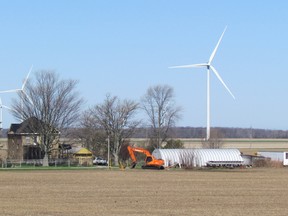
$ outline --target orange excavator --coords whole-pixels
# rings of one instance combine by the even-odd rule
[[[136,164],[137,164],[137,160],[135,155],[134,152],[137,152],[142,153],[146,155],[145,162],[145,164],[141,167],[144,169],[164,169],[164,160],[160,159],[156,159],[153,155],[151,155],[149,151],[143,148],[137,147],[128,146],[127,148],[130,156],[132,160],[131,168],[135,168]]]

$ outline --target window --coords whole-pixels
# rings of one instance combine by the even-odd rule
[[[26,145],[30,145],[31,144],[31,140],[29,136],[27,136],[25,137],[26,141]]]

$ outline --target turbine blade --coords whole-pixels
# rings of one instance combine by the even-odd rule
[[[22,90],[23,89],[14,89],[10,90],[0,91],[0,93],[7,93],[18,92]]]
[[[209,65],[206,63],[201,63],[199,64],[186,65],[178,66],[172,66],[168,68],[186,68],[201,67],[206,67]]]
[[[27,98],[31,104],[32,105],[34,106],[34,104],[32,100],[26,93],[23,89],[22,92],[25,96],[26,98],[27,96]]]
[[[6,109],[11,110],[12,110],[10,107],[3,105],[0,106]]]
[[[33,65],[32,65],[28,73],[28,74],[24,80],[23,84],[21,89],[23,90],[26,84],[31,72],[33,68]]]
[[[227,28],[227,26],[226,26],[219,40],[218,41],[218,42],[211,55],[209,59],[208,64],[212,64],[211,63],[214,58],[220,43],[222,39]]]
[[[224,82],[220,75],[219,74],[216,70],[211,64],[210,67],[214,73],[223,85],[233,98],[234,100],[235,98],[235,97],[227,86]]]
[[[13,110],[11,108],[2,104],[2,99],[0,97],[0,108],[4,108],[6,109]]]

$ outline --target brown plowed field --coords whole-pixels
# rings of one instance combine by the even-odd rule
[[[123,171],[115,170],[71,170],[65,171],[61,170],[9,171],[0,171],[0,190],[1,194],[0,203],[0,215],[10,216],[15,215],[27,216],[42,215],[47,216],[116,215],[202,215],[225,215],[229,216],[250,215],[288,215],[288,168],[258,169],[213,170],[205,171],[166,170],[162,171],[150,170],[127,170]]]

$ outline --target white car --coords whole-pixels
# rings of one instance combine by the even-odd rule
[[[104,159],[100,157],[96,157],[93,161],[93,164],[96,165],[108,165],[107,160]]]

